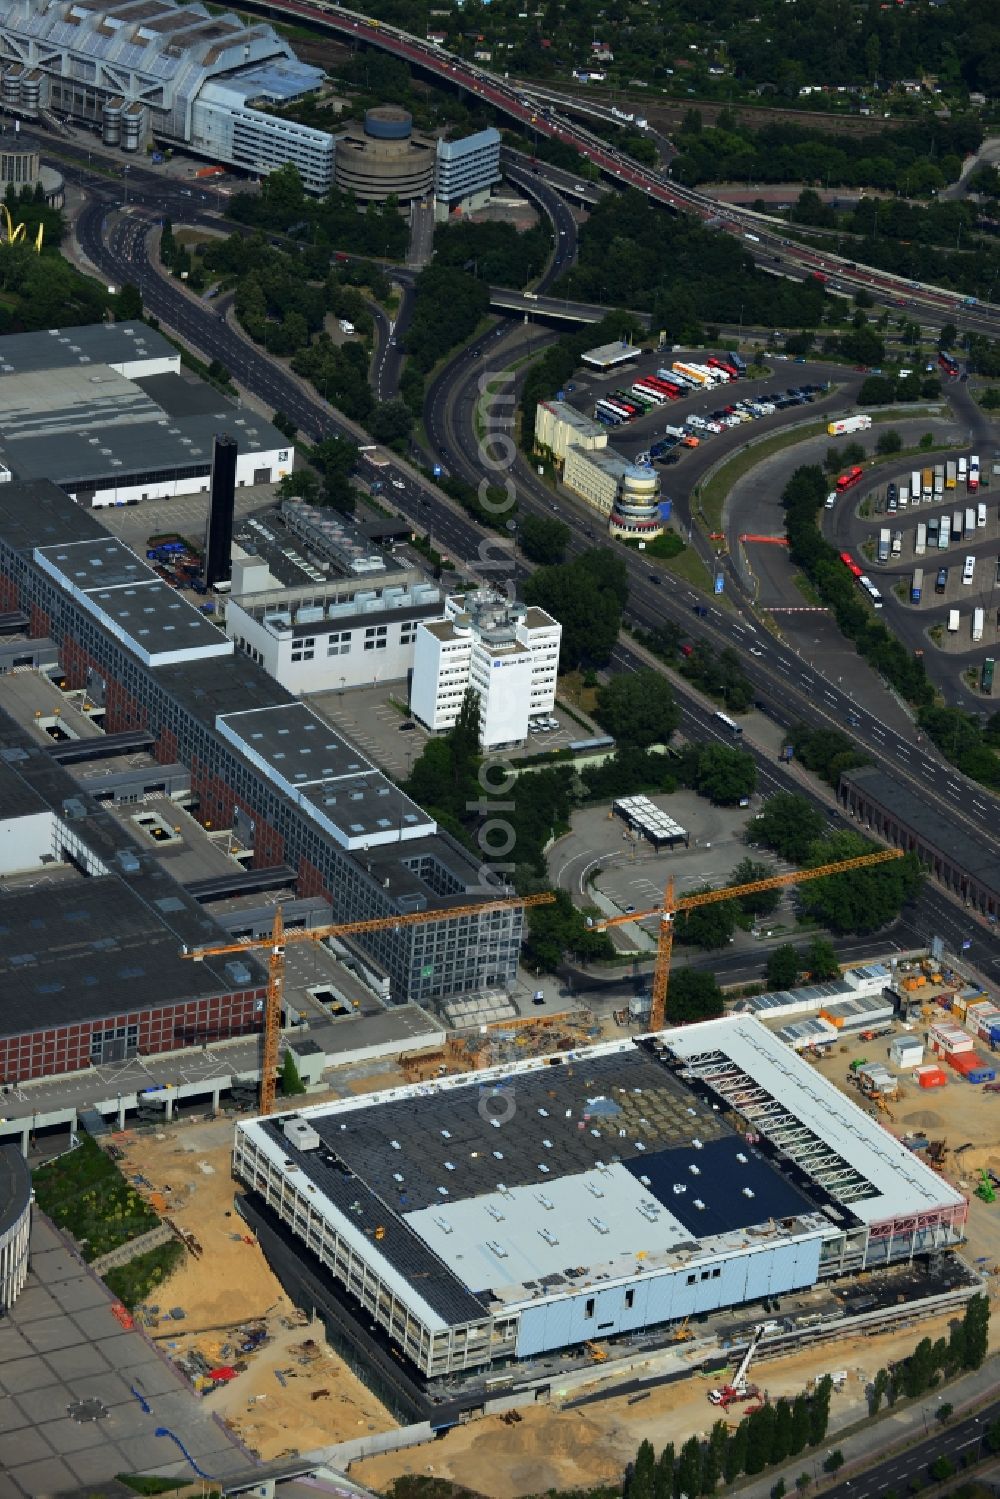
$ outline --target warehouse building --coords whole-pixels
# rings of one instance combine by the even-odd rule
[[[128,838],[112,816],[42,746],[0,709],[0,876],[4,880],[0,901],[0,1081],[11,1084],[118,1062],[141,1053],[148,1055],[258,1031],[267,978],[253,957],[186,962],[181,949],[226,941],[225,933],[155,857]]]
[[[51,478],[81,504],[96,508],[208,491],[215,436],[228,435],[237,443],[236,484],[244,486],[275,482],[294,467],[294,448],[269,422],[200,381],[181,374],[180,355],[161,334],[140,324],[101,324],[0,337],[0,464],[18,479]]]
[[[421,999],[437,1006],[453,996],[511,989],[516,978],[523,908],[478,909],[510,891],[372,766],[365,756],[283,689],[128,549],[53,483],[17,481],[0,485],[0,610],[22,620],[31,638],[47,638],[60,663],[66,690],[85,689],[108,734],[140,734],[162,763],[187,767],[198,818],[215,829],[231,829],[234,843],[256,869],[285,864],[295,871],[298,896],[326,898],[336,922],[427,912],[428,922],[367,933],[356,941],[368,967],[386,975],[394,1000]]]
[[[417,627],[410,700],[412,716],[431,730],[439,733],[455,725],[467,691],[474,690],[479,701],[480,739],[483,749],[496,749],[525,742],[531,721],[549,715],[554,709],[562,628],[545,610],[513,602],[486,589],[447,599],[442,620],[421,622]]]
[[[289,44],[264,22],[246,23],[231,12],[212,13],[201,3],[178,5],[166,0],[10,0],[0,22],[0,104],[17,115],[48,122],[53,115],[65,116],[99,131],[105,144],[138,153],[151,143],[172,144],[259,175],[292,161],[311,192],[326,193],[333,179],[334,139],[327,133],[266,112],[312,92],[323,82],[323,70],[299,63]]]
[[[712,1311],[812,1287],[825,1278],[911,1259],[960,1242],[968,1206],[963,1197],[751,1017],[735,1017],[437,1081],[237,1125],[233,1173],[301,1244],[301,1250],[426,1378],[544,1355],[615,1334],[638,1333]],[[724,1122],[730,1109],[747,1119],[754,1143]]]
[[[844,771],[839,782],[839,801],[847,813],[892,845],[915,854],[936,881],[995,924],[1000,918],[1000,861],[994,847],[973,832],[958,828],[951,819],[880,768],[868,766]]]

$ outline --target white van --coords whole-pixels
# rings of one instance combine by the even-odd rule
[[[971,585],[974,577],[975,563],[975,556],[969,555],[964,559],[963,576],[962,580],[964,585]]]

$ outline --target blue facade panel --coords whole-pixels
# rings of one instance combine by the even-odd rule
[[[818,1278],[821,1241],[819,1237],[805,1242],[782,1243],[742,1253],[713,1263],[643,1276],[613,1286],[585,1287],[574,1294],[527,1308],[521,1313],[516,1350],[518,1358],[532,1357],[551,1350],[642,1329],[758,1299],[812,1286]]]

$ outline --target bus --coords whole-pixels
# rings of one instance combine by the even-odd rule
[[[857,564],[848,552],[844,551],[839,554],[841,560],[855,578],[861,578],[863,571],[862,567]]]
[[[844,493],[861,482],[864,476],[864,472],[861,466],[855,465],[837,478],[836,483],[836,489],[838,493]]]
[[[992,694],[995,662],[993,658],[986,658],[983,663],[981,671],[980,689],[985,694]]]
[[[732,737],[740,737],[742,734],[742,728],[730,718],[722,712],[716,712],[713,716],[715,722]]]
[[[596,403],[595,410],[596,419],[603,421],[607,424],[621,425],[630,419],[629,415],[616,403],[603,399]]]
[[[650,386],[643,382],[636,382],[631,388],[631,394],[641,400],[658,406],[664,404],[668,399],[665,393]]]
[[[971,585],[974,579],[975,563],[975,556],[971,555],[965,557],[964,561],[962,581],[964,585]]]
[[[959,374],[959,365],[957,360],[951,355],[942,349],[938,354],[938,364],[942,371],[950,378],[957,378]]]

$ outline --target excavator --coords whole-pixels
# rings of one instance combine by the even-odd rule
[[[754,1399],[760,1399],[760,1390],[748,1382],[747,1375],[753,1358],[766,1329],[766,1324],[759,1324],[754,1327],[750,1342],[731,1381],[723,1386],[709,1391],[708,1398],[712,1404],[726,1410],[731,1404],[744,1402]]]

